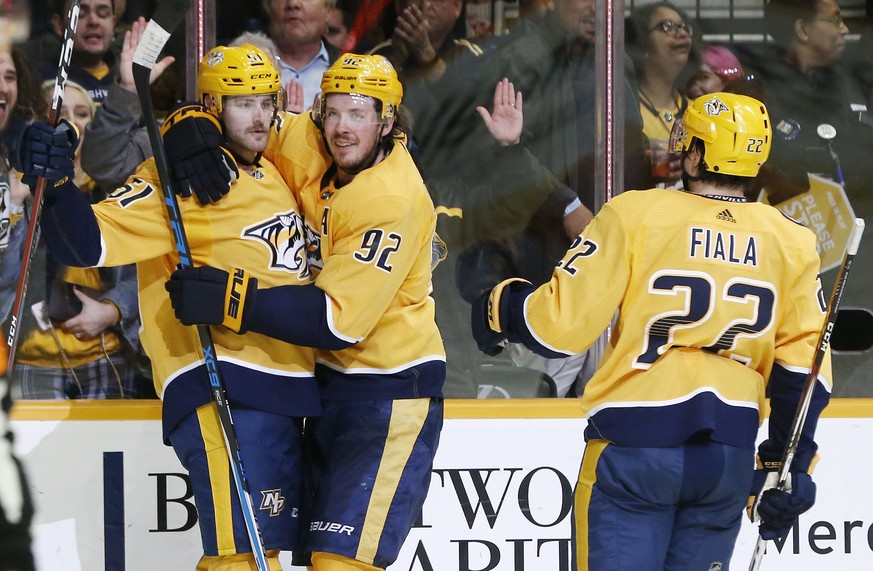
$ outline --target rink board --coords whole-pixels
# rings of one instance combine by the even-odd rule
[[[28,467],[38,511],[34,535],[39,570],[68,571],[192,571],[199,556],[199,534],[185,474],[171,448],[161,445],[159,403],[147,401],[124,403],[18,403],[13,415],[17,449]],[[448,401],[447,417],[423,514],[391,571],[569,571],[571,495],[581,458],[584,421],[578,418],[578,404],[571,400],[520,400],[497,402]],[[819,427],[817,439],[823,455],[815,474],[819,494],[816,506],[805,515],[779,550],[772,545],[763,565],[769,571],[839,569],[846,571],[873,569],[873,457],[867,444],[873,440],[873,399],[834,399]],[[755,541],[755,528],[745,522],[732,560],[733,569],[746,569]]]

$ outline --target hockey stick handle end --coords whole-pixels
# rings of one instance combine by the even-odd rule
[[[848,254],[854,256],[857,252],[863,234],[865,229],[865,221],[861,218],[855,218],[848,244],[847,251]]]

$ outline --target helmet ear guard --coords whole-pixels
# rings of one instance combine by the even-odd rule
[[[692,102],[685,111],[681,119],[675,122],[670,141],[673,152],[688,151],[694,138],[700,139],[704,144],[706,160],[705,169],[713,173],[744,177],[755,177],[769,155],[772,137],[769,115],[763,103],[749,96],[727,93],[706,94]]]

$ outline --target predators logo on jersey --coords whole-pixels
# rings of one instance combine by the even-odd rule
[[[306,241],[304,235],[304,224],[302,218],[292,209],[286,213],[278,214],[265,221],[260,222],[243,230],[242,237],[262,241],[271,250],[271,263],[269,269],[280,269],[299,274],[300,279],[307,279],[311,276],[306,253]]]

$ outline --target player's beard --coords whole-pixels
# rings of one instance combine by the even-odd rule
[[[225,125],[227,133],[228,146],[234,152],[235,158],[240,159],[246,164],[252,164],[257,161],[266,146],[267,140],[267,135],[256,137],[246,129],[235,132],[229,131]],[[255,156],[252,161],[247,160],[249,156]]]
[[[369,152],[358,160],[347,161],[343,160],[341,163],[337,158],[337,154],[331,153],[338,168],[343,171],[353,176],[374,165],[379,157],[381,146],[378,144],[381,137],[381,131],[377,131],[376,138]]]

